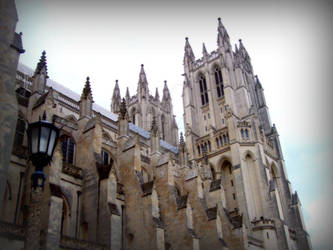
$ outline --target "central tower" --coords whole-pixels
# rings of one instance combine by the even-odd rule
[[[221,185],[221,197],[222,209],[233,225],[236,233],[236,228],[241,227],[242,234],[248,238],[256,239],[261,242],[260,247],[267,249],[310,249],[311,245],[302,219],[302,215],[296,193],[293,194],[285,169],[285,165],[276,128],[271,123],[261,83],[256,75],[254,75],[250,57],[241,40],[232,50],[228,34],[219,17],[218,22],[217,49],[209,53],[203,43],[201,59],[196,59],[188,39],[185,42],[183,100],[187,158],[191,162],[198,164],[203,183],[202,187],[210,186],[210,191],[214,189],[214,185]],[[211,195],[203,193],[202,199],[211,202]],[[222,234],[228,234],[222,226]]]

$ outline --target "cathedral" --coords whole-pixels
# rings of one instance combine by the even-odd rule
[[[0,249],[157,249],[161,250],[192,249],[198,250],[219,249],[312,249],[310,238],[304,223],[297,192],[293,192],[288,177],[276,127],[271,123],[262,84],[253,71],[250,57],[241,40],[232,48],[228,34],[219,17],[217,25],[217,49],[209,53],[203,44],[202,55],[199,59],[195,57],[188,38],[185,39],[184,53],[183,112],[185,133],[179,132],[173,111],[172,98],[166,81],[160,96],[157,88],[152,96],[143,64],[138,70],[137,92],[132,96],[128,89],[122,97],[116,80],[109,109],[97,105],[92,91],[94,82],[88,77],[82,83],[82,92],[78,94],[51,79],[48,74],[45,50],[33,69],[19,62],[19,54],[24,53],[21,34],[14,33],[17,17],[14,3],[8,0],[1,13],[5,18],[1,20],[1,36],[5,38],[1,42],[1,109],[0,206]],[[46,177],[43,190],[38,193],[38,203],[36,193],[32,186],[32,174],[35,168],[30,160],[26,128],[42,118],[58,127],[60,132],[52,160],[44,169]]]

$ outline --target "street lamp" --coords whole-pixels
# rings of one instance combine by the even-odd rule
[[[45,175],[42,169],[51,161],[55,148],[59,135],[59,130],[53,123],[46,121],[46,113],[44,112],[42,120],[28,125],[27,136],[28,134],[28,147],[29,157],[35,167],[35,172],[31,175],[32,183],[32,187],[35,189],[40,186],[43,190],[45,179]]]

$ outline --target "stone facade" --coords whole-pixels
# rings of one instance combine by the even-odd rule
[[[270,122],[262,88],[258,78],[253,75],[250,59],[242,43],[232,51],[228,35],[220,20],[218,26],[218,49],[209,54],[203,46],[203,57],[196,60],[189,42],[186,38],[184,62],[185,78],[183,92],[185,136],[181,133],[178,141],[178,130],[173,114],[171,98],[166,82],[164,86],[162,102],[156,89],[155,98],[149,94],[148,81],[142,64],[140,72],[137,93],[131,97],[128,91],[122,100],[117,81],[109,111],[95,104],[91,88],[93,82],[87,76],[81,96],[50,79],[47,73],[46,52],[43,53],[34,71],[21,64],[17,66],[16,79],[7,80],[12,89],[7,92],[19,103],[17,111],[12,111],[11,118],[17,120],[15,136],[11,135],[14,144],[6,156],[10,162],[6,169],[1,164],[1,222],[0,239],[1,245],[11,249],[76,249],[288,249],[311,249],[309,237],[305,229],[297,193],[292,193],[286,172],[276,128]],[[32,190],[30,177],[34,168],[27,157],[27,139],[25,133],[27,124],[38,120],[46,112],[46,119],[61,129],[60,137],[51,164],[44,169],[47,176],[44,190]],[[8,67],[16,67],[16,60],[8,61]],[[1,95],[7,91],[1,88]]]

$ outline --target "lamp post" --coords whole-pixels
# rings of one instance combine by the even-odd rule
[[[28,134],[28,146],[29,158],[35,167],[35,171],[31,174],[31,182],[32,186],[31,195],[31,200],[27,222],[27,226],[25,236],[25,244],[24,248],[27,250],[40,249],[40,236],[41,224],[40,220],[41,212],[41,199],[44,187],[44,183],[46,178],[43,168],[49,164],[52,158],[59,135],[59,129],[52,123],[46,121],[46,113],[44,112],[42,120],[28,125],[27,136]]]

